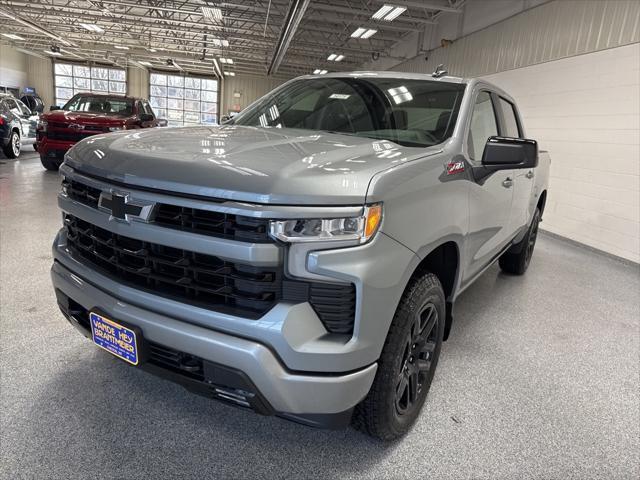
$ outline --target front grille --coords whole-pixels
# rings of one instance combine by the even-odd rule
[[[191,208],[159,203],[155,207],[150,223],[169,228],[210,236],[230,239],[238,241],[256,243],[268,243],[273,241],[268,234],[268,220],[200,209]],[[67,187],[67,193],[70,198],[93,208],[97,208],[101,190],[73,180],[64,180],[62,185]]]
[[[96,135],[96,134],[108,132],[104,127],[100,126],[85,125],[83,129],[78,131],[74,131],[68,128],[68,125],[63,123],[55,123],[49,122],[47,131],[45,133],[48,139],[56,140],[76,142],[81,140],[89,136]]]
[[[237,215],[165,204],[159,204],[156,208],[156,212],[152,223],[166,227],[207,235],[247,242],[263,243],[272,241],[268,234],[268,220]]]
[[[281,268],[261,268],[225,261],[214,256],[201,254],[134,239],[113,233],[70,215],[65,215],[65,223],[67,234],[67,248],[73,256],[91,264],[96,270],[117,281],[167,298],[222,312],[257,319],[274,306],[281,296],[282,287]]]
[[[76,181],[64,179],[61,186],[66,189],[67,195],[72,199],[93,208],[97,208],[101,191],[100,189],[92,187]]]

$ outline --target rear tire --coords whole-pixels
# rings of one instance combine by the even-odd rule
[[[18,157],[20,153],[21,147],[20,135],[16,131],[12,131],[10,136],[9,141],[5,147],[3,148],[3,152],[7,158],[13,159]]]
[[[355,428],[383,440],[392,440],[405,434],[415,422],[426,399],[436,368],[443,340],[445,321],[445,296],[439,280],[434,274],[428,273],[413,280],[407,288],[400,302],[389,330],[378,365],[377,372],[372,386],[366,398],[356,407],[352,421]]]
[[[40,158],[42,164],[46,170],[52,171],[56,171],[60,168],[60,163],[55,159],[48,158],[41,155]]]
[[[540,210],[537,208],[534,214],[533,218],[526,235],[520,242],[512,247],[499,258],[499,263],[500,267],[504,272],[515,275],[523,275],[526,271],[530,263],[533,253],[536,241],[540,219]]]

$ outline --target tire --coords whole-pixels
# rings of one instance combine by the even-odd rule
[[[355,409],[352,421],[355,428],[383,440],[392,440],[405,434],[415,422],[425,401],[437,366],[443,339],[445,323],[445,296],[439,280],[434,274],[428,273],[413,280],[405,291],[392,321],[378,365],[377,372],[372,386],[367,396]]]
[[[499,258],[499,264],[501,269],[506,273],[517,275],[523,275],[527,270],[531,260],[536,242],[540,218],[540,211],[537,207],[526,235],[520,242],[512,247]]]
[[[3,152],[7,158],[13,159],[18,157],[20,153],[21,147],[20,136],[17,131],[12,131],[10,136],[9,141],[5,147],[3,148]]]
[[[33,150],[37,152],[38,150],[38,148],[37,143],[34,143],[33,146]]]
[[[40,158],[42,164],[46,170],[52,171],[56,171],[60,168],[60,163],[55,159],[48,158],[41,155]]]

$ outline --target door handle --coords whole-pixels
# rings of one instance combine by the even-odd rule
[[[502,183],[503,187],[508,188],[510,188],[513,184],[513,180],[509,177],[507,177]]]
[[[531,170],[530,170],[526,173],[525,177],[528,179],[532,179],[534,176],[534,172]]]

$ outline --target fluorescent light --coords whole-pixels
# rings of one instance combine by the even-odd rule
[[[396,18],[407,10],[406,7],[396,7],[391,13],[386,16],[383,20],[388,21],[392,21],[396,19]]]
[[[10,34],[4,33],[2,33],[2,35],[10,39],[15,40],[25,40],[24,38],[18,35],[9,33]]]
[[[406,7],[397,6],[384,4],[378,11],[373,14],[371,18],[375,20],[389,21],[389,22],[394,20],[400,15],[407,10]]]
[[[215,21],[219,22],[223,20],[221,8],[215,7],[201,6],[202,13],[205,18],[211,21]]]
[[[226,76],[235,76],[235,72],[225,71],[224,74]]]
[[[229,47],[229,41],[224,39],[218,39],[216,38],[211,40],[214,46],[218,46]]]
[[[58,51],[44,50],[42,50],[46,53],[53,56],[62,56],[62,53]]]
[[[369,29],[359,38],[366,39],[367,39],[374,35],[376,32],[377,34],[377,30],[373,29]]]
[[[220,61],[221,63],[226,64],[232,64],[234,63],[233,59],[229,58],[222,58],[221,56]]]
[[[336,59],[337,55],[335,54],[330,54],[327,58],[327,60],[332,61],[334,61]]]
[[[147,61],[138,61],[139,64],[144,66],[151,67],[152,67],[152,63]]]
[[[80,26],[89,31],[97,33],[104,33],[104,29],[103,29],[99,26],[95,24],[83,23],[79,23]]]
[[[339,62],[343,60],[344,59],[344,55],[341,54],[339,55],[335,58],[336,63],[337,62]]]
[[[118,45],[114,45],[114,48],[122,50],[129,50],[129,47],[128,46]]]
[[[378,11],[373,14],[371,18],[375,20],[380,20],[393,10],[394,7],[391,5],[383,5]]]
[[[314,75],[323,75],[329,72],[327,70],[319,69],[315,69],[313,72]]]
[[[351,35],[352,38],[360,38],[365,39],[369,38],[376,33],[377,33],[377,30],[373,29],[369,29],[361,27],[358,27]]]

